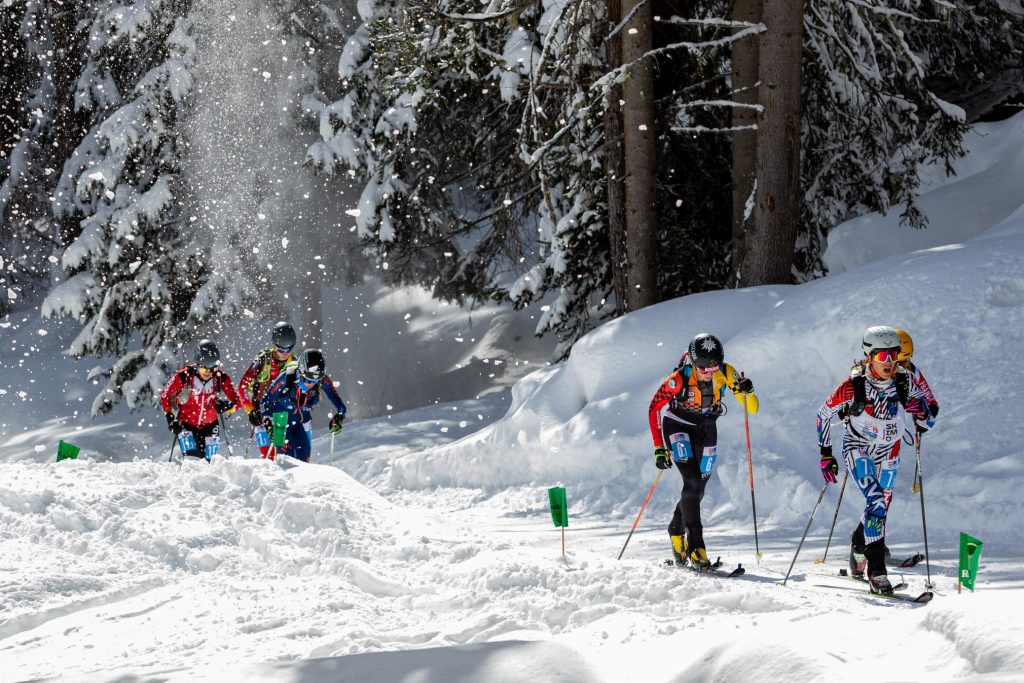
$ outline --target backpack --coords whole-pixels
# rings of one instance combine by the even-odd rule
[[[865,369],[861,366],[856,366],[851,376],[854,396],[848,414],[852,416],[859,416],[864,412],[867,402]],[[898,399],[901,405],[906,409],[909,398],[910,383],[910,375],[900,366],[894,376],[894,380]]]

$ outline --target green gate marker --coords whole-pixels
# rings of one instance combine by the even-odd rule
[[[59,440],[56,462],[59,462],[66,459],[76,459],[80,451],[80,448],[67,442]]]
[[[561,528],[563,560],[565,558],[565,529],[568,525],[568,517],[566,497],[566,490],[562,487],[554,487],[548,489],[549,501],[551,513],[554,525]]]
[[[275,448],[280,448],[284,446],[288,419],[288,412],[283,411],[273,413],[272,420],[273,420],[272,441]]]
[[[960,537],[958,592],[961,593],[961,584],[967,587],[973,592],[978,569],[983,542],[962,532]]]

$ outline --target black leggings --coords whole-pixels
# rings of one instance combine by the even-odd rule
[[[694,425],[677,422],[666,416],[663,420],[662,427],[666,445],[671,443],[671,436],[684,431],[689,436],[693,456],[686,461],[673,461],[683,480],[683,488],[668,529],[670,536],[685,536],[688,553],[698,548],[704,548],[703,530],[700,514],[700,505],[710,474],[702,474],[700,470],[701,457],[705,448],[715,446],[717,442],[717,428],[713,421],[706,425]]]

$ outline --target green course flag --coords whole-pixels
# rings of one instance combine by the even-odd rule
[[[274,446],[279,448],[284,446],[288,419],[288,413],[284,411],[273,413],[272,420],[273,420],[272,441]]]
[[[549,501],[553,522],[556,527],[568,527],[568,516],[566,498],[566,490],[562,487],[548,488]]]
[[[959,567],[959,583],[973,591],[978,569],[982,548],[982,541],[970,536],[965,533],[960,533],[960,540]]]
[[[58,445],[58,449],[56,461],[59,462],[66,459],[76,459],[80,451],[80,448],[67,442],[60,440]]]

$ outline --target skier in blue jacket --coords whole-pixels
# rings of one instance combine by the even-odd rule
[[[273,421],[271,417],[274,413],[287,412],[288,417],[284,444],[279,452],[308,463],[311,455],[311,436],[312,424],[311,409],[320,402],[321,387],[337,412],[330,419],[329,428],[334,435],[341,431],[347,408],[326,372],[323,354],[319,349],[307,349],[302,353],[297,362],[289,363],[271,384],[261,401],[260,411],[269,434],[273,428]],[[271,459],[275,456],[272,450]]]

